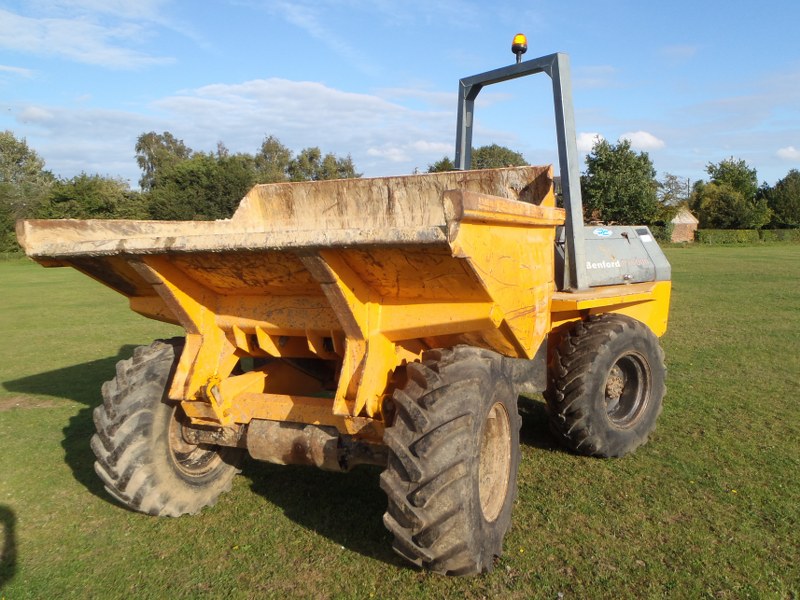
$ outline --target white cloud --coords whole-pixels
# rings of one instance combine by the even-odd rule
[[[153,120],[134,113],[99,109],[70,109],[61,107],[28,105],[17,109],[15,115],[17,124],[14,128],[15,134],[25,138],[28,142],[46,162],[46,167],[58,176],[71,177],[83,172],[122,177],[136,186],[140,174],[134,159],[134,145],[139,134],[154,129],[161,131],[168,128],[166,123]]]
[[[454,143],[431,142],[423,140],[413,142],[410,146],[414,151],[416,153],[436,153],[447,154],[454,151]]]
[[[793,146],[789,146],[787,147],[781,148],[777,151],[776,155],[780,158],[786,160],[792,160],[796,161],[800,160],[800,149],[798,149]]]
[[[628,139],[631,143],[632,148],[642,151],[654,150],[662,148],[665,146],[665,142],[648,132],[642,131],[623,133],[619,138],[620,140],[624,139]]]
[[[25,78],[29,78],[33,77],[34,73],[32,70],[24,68],[2,65],[0,65],[0,72],[7,73],[20,76]]]
[[[300,28],[317,41],[325,45],[356,68],[367,74],[376,74],[380,71],[380,67],[368,58],[349,41],[336,33],[334,29],[328,25],[323,9],[319,2],[306,3],[294,1],[278,1],[269,3],[273,13],[276,13],[290,24]]]
[[[25,124],[44,125],[50,122],[54,119],[54,114],[50,111],[40,107],[30,106],[22,110],[18,115],[18,120]]]
[[[270,78],[234,84],[214,84],[163,99],[154,104],[171,121],[182,124],[183,132],[172,131],[179,137],[184,137],[189,145],[198,144],[198,149],[210,147],[220,138],[234,151],[255,152],[265,135],[274,135],[286,145],[296,151],[308,146],[319,146],[323,151],[352,156],[358,169],[373,175],[391,174],[384,170],[410,172],[421,163],[433,162],[452,149],[452,113],[435,106],[427,105],[418,98],[410,99],[415,107],[411,109],[396,99],[343,91],[314,82]]]
[[[72,14],[79,13],[86,14],[90,13],[110,15],[127,19],[146,20],[156,21],[160,20],[159,14],[166,1],[163,0],[36,0],[29,0],[29,4],[37,8],[42,12],[46,12],[50,14]]]
[[[311,23],[328,22],[343,14],[358,12],[368,14],[371,20],[380,21],[382,25],[388,24],[394,27],[418,27],[420,23],[440,25],[445,22],[450,26],[474,28],[481,18],[480,7],[470,0],[441,0],[434,2],[427,0],[407,0],[400,2],[393,0],[259,0],[251,3],[283,13],[287,21],[299,14],[304,15],[304,19]]]
[[[406,143],[400,146],[391,144],[386,144],[380,147],[372,147],[367,150],[367,155],[372,157],[384,159],[392,163],[409,163],[415,161],[427,164],[439,159],[443,156],[452,156],[454,149],[453,143],[433,142],[425,140],[418,140]],[[424,166],[420,164],[415,164],[413,168],[420,169]],[[419,159],[422,157],[429,157],[421,161]]]
[[[271,78],[249,81],[237,84],[212,84],[159,100],[153,106],[184,121],[197,124],[198,131],[208,130],[211,122],[214,129],[241,131],[245,129],[272,131],[277,128],[289,132],[297,132],[309,138],[327,137],[338,140],[344,137],[361,136],[367,129],[392,127],[409,112],[403,107],[372,95],[345,92],[314,82]]]
[[[581,132],[576,137],[577,147],[580,152],[586,153],[590,152],[595,144],[599,140],[603,140],[604,138],[601,134],[594,132]]]
[[[685,174],[697,179],[707,177],[704,166],[733,156],[758,169],[759,180],[773,183],[786,175],[786,161],[800,161],[791,149],[800,150],[796,140],[800,139],[800,127],[796,116],[800,100],[800,72],[796,67],[767,72],[763,77],[756,76],[749,80],[733,82],[723,88],[716,87],[707,100],[694,104],[679,105],[667,115],[671,121],[661,120],[657,129],[669,138],[669,152],[663,152],[656,166],[660,170]]]
[[[400,148],[396,146],[385,146],[380,148],[370,148],[366,151],[368,156],[386,160],[390,162],[397,163],[406,162],[412,159],[409,154],[404,148]]]
[[[417,98],[411,100],[415,108],[410,108],[399,101],[368,94],[351,93],[316,83],[273,78],[233,84],[212,84],[163,98],[150,105],[148,115],[133,112],[32,105],[15,107],[16,133],[25,137],[46,161],[48,169],[61,176],[70,177],[83,171],[117,175],[136,183],[140,175],[134,159],[136,137],[147,131],[169,131],[196,151],[212,151],[222,140],[232,152],[255,153],[266,135],[273,135],[294,152],[313,146],[340,156],[350,155],[359,171],[368,176],[409,174],[453,153],[453,113],[439,109],[433,97],[427,107]]]
[[[403,100],[417,101],[421,103],[425,103],[432,106],[442,107],[448,109],[452,108],[456,103],[455,96],[452,92],[436,91],[414,88],[385,88],[376,91],[376,94],[383,98],[391,98],[396,101]]]
[[[173,62],[173,58],[152,55],[134,48],[149,35],[148,24],[122,17],[126,15],[139,15],[141,11],[131,10],[124,14],[119,10],[113,11],[111,22],[104,22],[95,15],[72,14],[66,17],[30,17],[0,9],[0,48],[42,56],[59,56],[76,62],[118,69],[134,69],[146,66]]]

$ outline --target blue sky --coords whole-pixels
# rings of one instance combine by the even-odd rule
[[[196,150],[213,151],[220,140],[233,152],[256,152],[265,136],[274,135],[295,152],[310,146],[352,157],[358,170],[369,176],[408,174],[454,152],[457,79],[512,63],[511,40],[519,30],[529,37],[528,59],[562,50],[570,55],[579,146],[586,152],[597,134],[613,142],[628,136],[636,149],[648,152],[661,178],[667,172],[692,180],[706,177],[705,164],[734,156],[757,168],[759,180],[772,184],[800,165],[800,4],[792,0],[751,2],[704,0],[655,3],[618,0],[597,1],[347,0],[0,0],[0,126],[27,140],[56,175],[70,177],[82,171],[122,177],[136,187],[140,174],[133,155],[136,137],[146,131],[169,131]],[[532,165],[556,162],[549,82],[543,75],[486,88],[478,98],[475,145],[498,143],[520,151]]]

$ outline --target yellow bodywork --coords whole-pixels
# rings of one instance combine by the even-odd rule
[[[100,221],[30,221],[19,224],[18,235],[28,254],[46,265],[71,265],[129,297],[132,310],[149,317],[178,324],[186,330],[186,343],[169,391],[195,425],[231,426],[261,419],[333,426],[343,433],[377,441],[382,437],[386,402],[408,362],[417,361],[425,349],[467,344],[490,349],[509,357],[532,359],[551,333],[555,336],[566,324],[597,312],[621,312],[644,322],[659,336],[666,330],[670,282],[616,286],[579,293],[556,293],[554,278],[555,227],[564,223],[564,210],[555,207],[551,167],[527,167],[418,176],[255,186],[231,220],[191,223]],[[308,359],[331,370],[329,381],[308,373],[302,366]]]

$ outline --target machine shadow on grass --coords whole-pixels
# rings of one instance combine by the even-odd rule
[[[16,573],[17,554],[16,535],[16,516],[13,510],[7,506],[0,504],[0,591],[13,579]]]
[[[522,421],[520,436],[520,444],[544,450],[552,450],[565,451],[548,428],[549,416],[546,404],[543,399],[520,396],[518,403],[518,408]]]
[[[119,350],[117,355],[97,360],[45,372],[14,380],[4,382],[5,388],[16,393],[35,395],[47,395],[77,402],[86,405],[69,419],[63,430],[63,438],[61,444],[65,452],[65,461],[72,471],[74,478],[95,495],[107,501],[112,501],[94,471],[94,455],[90,447],[90,440],[95,431],[92,413],[94,408],[102,402],[101,389],[103,382],[114,378],[116,362],[131,357],[136,345],[124,345]]]
[[[242,475],[250,480],[251,489],[270,503],[280,508],[288,519],[353,552],[396,566],[406,566],[405,562],[391,550],[391,536],[381,521],[387,505],[386,497],[379,484],[380,467],[359,466],[346,473],[336,473],[303,466],[281,466],[247,459],[243,466]]]
[[[408,563],[391,550],[392,537],[381,521],[387,505],[386,497],[379,485],[380,467],[360,466],[347,473],[335,473],[304,466],[282,466],[251,460],[245,460],[242,475],[250,480],[251,489],[272,504],[280,508],[288,519],[351,551],[395,566],[408,567]],[[543,400],[519,397],[519,409],[522,419],[520,438],[521,444],[545,450],[562,450],[549,430],[547,411]]]

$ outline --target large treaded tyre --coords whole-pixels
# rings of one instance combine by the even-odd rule
[[[407,365],[408,383],[392,395],[397,410],[395,422],[385,430],[384,439],[389,449],[388,465],[381,477],[381,486],[388,496],[388,509],[384,516],[384,524],[394,536],[393,546],[397,553],[417,565],[442,574],[467,575],[491,570],[495,557],[501,555],[503,538],[510,524],[519,460],[519,431],[521,420],[517,411],[517,396],[501,356],[488,351],[459,345],[451,350],[434,350],[423,353],[422,362]]]
[[[622,457],[646,442],[661,411],[665,387],[666,370],[662,351],[657,338],[648,327],[639,321],[623,315],[609,313],[591,317],[575,325],[562,340],[557,350],[545,396],[550,413],[550,427],[564,447],[581,454],[604,457]]]
[[[125,506],[137,511],[158,516],[177,516],[196,513],[206,506],[213,505],[221,493],[230,489],[242,452],[235,448],[207,447],[189,444],[183,438],[181,420],[183,416],[180,406],[165,397],[183,346],[183,339],[176,338],[137,348],[131,359],[120,361],[116,368],[116,377],[102,386],[104,402],[93,411],[97,433],[92,437],[91,446],[96,458],[95,469],[110,494]]]

